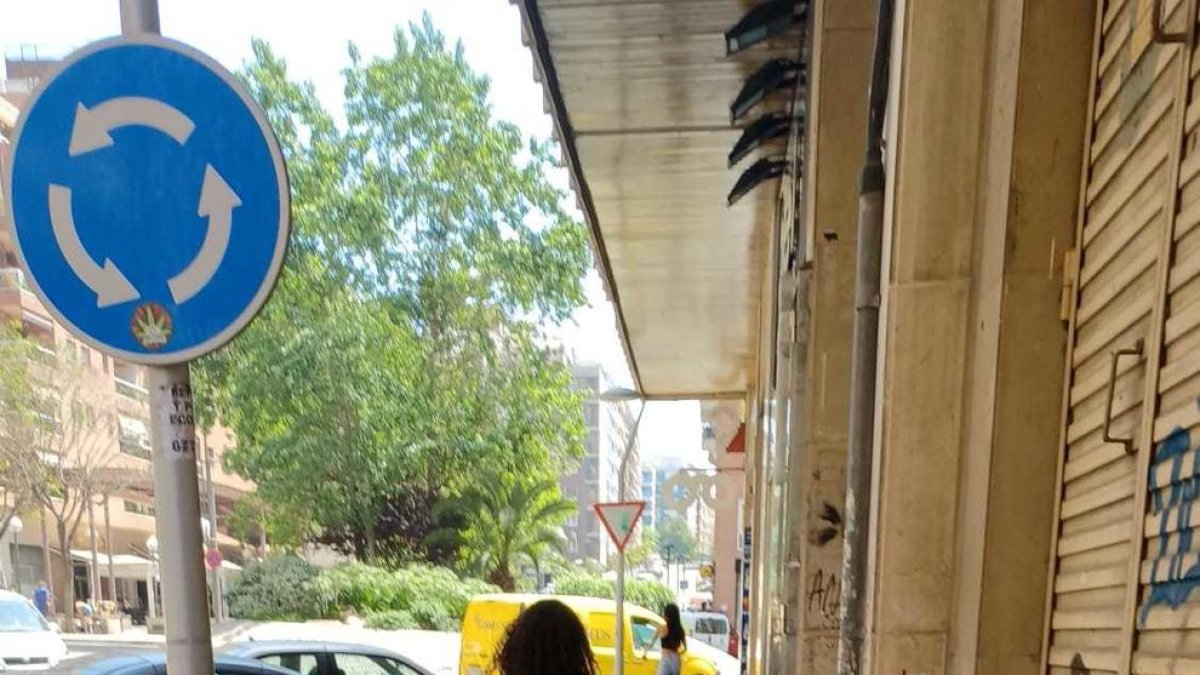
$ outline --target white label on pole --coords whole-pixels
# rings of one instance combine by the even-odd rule
[[[155,412],[157,429],[170,430],[166,438],[169,442],[163,450],[167,459],[196,461],[195,412],[190,384],[177,382],[162,388],[170,390],[165,392],[165,396],[152,397],[157,406]]]

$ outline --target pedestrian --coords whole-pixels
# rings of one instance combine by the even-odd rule
[[[46,582],[43,580],[38,582],[33,594],[33,598],[35,606],[44,617],[50,618],[50,591]]]
[[[496,656],[496,667],[501,675],[600,675],[585,628],[576,614],[564,604],[556,600],[542,600],[526,608],[511,626]]]
[[[681,675],[682,662],[681,654],[686,651],[686,639],[684,629],[682,625],[679,607],[672,603],[663,607],[663,616],[666,623],[658,628],[655,637],[661,639],[662,657],[657,671],[657,675]]]

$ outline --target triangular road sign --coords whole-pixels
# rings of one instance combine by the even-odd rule
[[[594,509],[620,552],[624,550],[638,522],[645,507],[645,501],[630,501],[628,502],[600,503],[594,505]]]

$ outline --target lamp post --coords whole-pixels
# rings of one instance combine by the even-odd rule
[[[11,591],[15,586],[15,590],[19,593],[21,592],[18,572],[16,563],[18,547],[17,539],[23,530],[24,525],[22,519],[18,516],[14,515],[10,520],[8,529],[12,537],[9,549],[9,566],[11,573],[8,585]]]
[[[674,550],[674,544],[667,544],[665,547],[665,561],[666,565],[665,570],[666,582],[666,586],[674,590],[671,584],[671,572]]]
[[[210,570],[207,579],[209,594],[209,609],[210,619],[220,620],[216,613],[216,597],[217,590],[215,576],[216,572]],[[212,521],[206,516],[201,516],[200,520],[201,530],[207,547],[215,547],[214,536]]]
[[[150,535],[146,541],[146,548],[150,552],[152,559],[152,566],[150,575],[147,581],[147,618],[152,620],[157,618],[157,601],[155,587],[158,575],[158,562],[159,542],[156,535]]]
[[[639,411],[626,443],[619,467],[618,482],[618,501],[625,501],[626,475],[630,456],[635,445],[637,434],[646,405],[640,394],[632,389],[623,388],[609,390],[600,395],[599,400],[607,402],[642,401]],[[615,595],[616,608],[615,615],[615,642],[614,675],[624,675],[624,602],[625,554],[623,550],[618,550],[618,556]]]

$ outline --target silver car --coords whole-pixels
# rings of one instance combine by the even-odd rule
[[[409,659],[390,651],[366,645],[302,641],[251,641],[237,644],[222,651],[223,655],[254,660],[301,675],[434,675]]]

